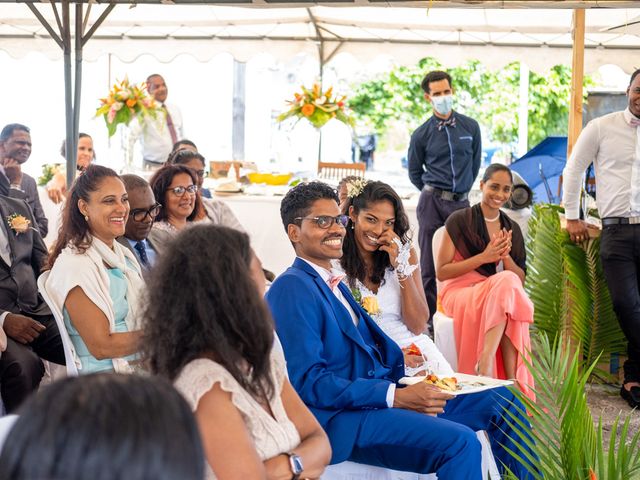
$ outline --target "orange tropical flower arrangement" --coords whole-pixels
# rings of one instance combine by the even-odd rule
[[[133,86],[126,77],[123,80],[114,84],[107,97],[100,99],[101,105],[96,111],[96,117],[102,115],[104,116],[108,131],[110,137],[114,135],[119,124],[123,124],[128,125],[133,118],[137,117],[142,124],[147,117],[157,118],[158,105],[153,97],[148,94],[145,83]]]
[[[299,120],[305,118],[316,128],[320,128],[325,125],[328,121],[334,118],[350,126],[354,126],[354,121],[346,109],[346,96],[339,97],[334,94],[332,86],[323,92],[321,86],[316,82],[310,90],[301,86],[301,93],[294,93],[294,99],[286,101],[291,108],[278,116],[277,120],[281,122],[289,118],[295,117]]]

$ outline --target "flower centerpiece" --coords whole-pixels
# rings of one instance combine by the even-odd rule
[[[301,86],[301,93],[294,93],[294,99],[286,101],[290,106],[289,110],[279,115],[276,119],[280,122],[292,117],[296,117],[298,121],[303,118],[308,120],[314,127],[318,129],[325,125],[328,121],[334,118],[350,126],[354,126],[354,121],[346,109],[346,96],[338,96],[334,94],[332,86],[323,92],[321,86],[316,82],[310,90]]]
[[[108,131],[110,137],[114,135],[119,124],[123,124],[128,125],[132,119],[137,117],[142,124],[147,117],[155,118],[159,108],[154,98],[147,92],[145,84],[135,85],[130,83],[126,77],[121,81],[116,83],[110,91],[107,97],[100,99],[101,105],[96,111],[96,117],[102,115],[104,116]]]

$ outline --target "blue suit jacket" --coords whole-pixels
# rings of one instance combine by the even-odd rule
[[[388,337],[384,333],[353,298],[348,288],[342,282],[339,287],[361,322],[366,322],[375,345],[367,345],[346,309],[315,270],[299,257],[288,270],[276,279],[266,296],[276,323],[277,332],[284,348],[290,380],[295,389],[329,435],[334,452],[332,463],[344,460],[351,451],[363,410],[381,408],[388,408],[386,398],[389,387],[404,375],[404,361],[402,352],[395,342]]]

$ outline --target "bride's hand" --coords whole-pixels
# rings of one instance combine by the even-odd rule
[[[421,356],[413,355],[405,353],[404,354],[404,362],[406,366],[413,368],[423,365],[424,361],[423,357]]]
[[[390,228],[385,231],[378,237],[379,249],[380,250],[388,253],[390,262],[393,267],[397,267],[397,259],[399,251],[399,248],[394,239],[400,240],[399,236]]]

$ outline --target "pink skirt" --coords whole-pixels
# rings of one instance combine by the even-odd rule
[[[532,377],[522,357],[530,361],[530,343],[529,326],[533,321],[533,304],[527,296],[519,278],[514,272],[505,270],[489,277],[484,276],[474,270],[454,279],[442,282],[439,292],[442,307],[445,314],[454,319],[454,329],[458,358],[458,372],[476,375],[476,367],[483,349],[485,333],[497,325],[506,321],[505,333],[518,352],[516,371],[516,377],[522,391],[534,401],[535,397],[531,389],[534,385]],[[496,352],[495,369],[497,378],[506,379],[500,346]]]

